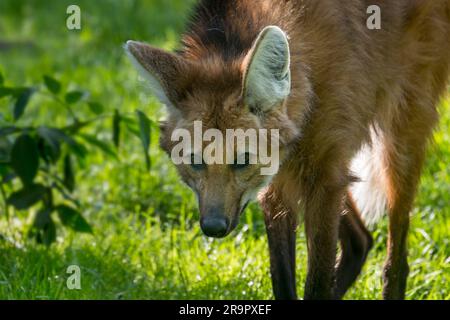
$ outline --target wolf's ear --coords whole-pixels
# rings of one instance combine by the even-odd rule
[[[181,57],[157,48],[155,48],[146,44],[129,40],[124,47],[131,61],[140,73],[148,82],[152,91],[161,102],[169,107],[176,107],[176,103],[178,96],[178,90],[177,82],[184,66],[184,62]]]
[[[245,73],[244,74],[243,93],[246,104],[251,108],[263,111],[267,111],[274,107],[284,100],[290,94],[291,84],[289,43],[286,35],[279,27],[273,26],[269,26],[262,30],[244,62]]]

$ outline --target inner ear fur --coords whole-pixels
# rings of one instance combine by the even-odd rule
[[[181,83],[180,78],[187,72],[187,63],[184,59],[177,55],[158,48],[153,47],[147,44],[131,40],[126,43],[125,48],[132,62],[141,74],[149,83],[151,89],[161,102],[169,106],[176,107],[176,102],[179,101],[181,93]]]
[[[286,34],[278,26],[270,26],[265,28],[261,31],[252,48],[244,60],[243,65],[244,72],[242,88],[242,92],[244,100],[251,109],[259,109],[259,111],[267,111],[281,103],[290,93],[291,86],[290,63],[290,53],[288,40]]]

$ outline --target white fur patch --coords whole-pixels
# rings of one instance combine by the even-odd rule
[[[246,101],[249,106],[258,106],[262,111],[266,111],[287,97],[290,93],[291,87],[289,42],[286,35],[279,27],[273,26],[269,26],[262,31],[257,39],[247,72],[244,84]]]
[[[372,141],[371,145],[364,145],[352,161],[351,166],[351,171],[362,181],[353,183],[350,189],[353,197],[364,221],[369,226],[374,225],[384,214],[386,210],[386,193],[384,187],[384,175],[382,163],[383,152],[380,137],[379,138],[373,129],[371,136]]]

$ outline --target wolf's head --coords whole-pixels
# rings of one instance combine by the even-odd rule
[[[261,31],[250,49],[237,58],[228,59],[213,53],[200,56],[187,53],[170,53],[139,42],[128,41],[125,47],[128,54],[134,64],[149,83],[152,91],[161,102],[168,107],[168,119],[161,124],[161,146],[174,160],[174,156],[181,158],[174,161],[182,178],[197,194],[201,218],[201,228],[206,235],[214,237],[223,237],[236,227],[240,216],[247,204],[257,192],[269,182],[286,155],[288,147],[298,136],[298,132],[287,111],[286,102],[291,90],[290,57],[288,40],[285,33],[279,27],[271,26]],[[263,163],[259,154],[262,140],[268,143],[266,152],[270,158],[279,163]],[[259,139],[256,149],[246,142],[243,148],[237,145],[240,137],[247,141],[253,140],[255,131]],[[263,166],[275,166],[275,170],[263,173]],[[227,139],[227,133],[234,129],[235,139]],[[267,132],[266,140],[261,138],[260,132]],[[182,137],[191,143],[180,143]],[[200,141],[198,131],[200,125]]]

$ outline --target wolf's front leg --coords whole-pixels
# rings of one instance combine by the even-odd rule
[[[305,198],[305,228],[307,241],[308,255],[308,269],[304,295],[305,299],[333,299],[333,294],[335,282],[335,270],[339,223],[339,216],[342,205],[342,201],[345,191],[342,187],[328,183],[331,181],[322,180],[322,183],[315,182],[313,185],[309,185],[309,189]]]
[[[268,238],[270,257],[270,268],[275,299],[280,300],[284,300],[297,299],[295,273],[295,261],[296,233],[297,223],[296,214],[284,206],[280,196],[279,197],[271,185],[260,199],[265,215],[265,221]]]

